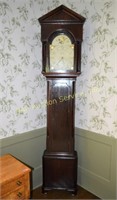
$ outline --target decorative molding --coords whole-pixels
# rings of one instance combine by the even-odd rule
[[[78,153],[79,166],[78,167],[78,184],[90,191],[98,196],[103,199],[114,199],[116,196],[116,189],[117,185],[116,178],[117,174],[116,173],[116,160],[117,156],[116,151],[117,151],[116,146],[117,139],[110,137],[98,134],[88,131],[81,129],[76,128],[76,149]]]
[[[42,155],[44,150],[45,150],[46,132],[46,128],[40,128],[42,129],[35,130],[21,134],[6,138],[0,140],[0,154],[3,155],[8,153],[11,154],[18,159],[30,167],[31,167],[32,170],[31,175],[31,188],[33,189],[41,185],[42,181]]]
[[[33,139],[39,137],[44,136],[46,133],[46,128],[41,128],[39,129],[38,129],[27,132],[21,134],[17,134],[13,136],[1,139],[0,140],[0,148],[3,148],[9,146],[13,144],[13,145],[21,142],[25,142],[25,141]]]
[[[78,153],[78,160],[79,165],[78,168],[78,184],[85,188],[87,190],[98,196],[102,199],[117,199],[117,190],[116,192],[117,184],[117,163],[116,165],[117,159],[117,139],[88,131],[82,129],[76,128],[75,131],[75,141],[76,139],[75,148]],[[28,165],[32,168],[32,189],[36,188],[42,184],[42,158],[43,152],[45,148],[46,136],[46,128],[42,128],[40,129],[28,132],[0,140],[0,154],[3,155],[9,153],[13,155],[23,162]]]

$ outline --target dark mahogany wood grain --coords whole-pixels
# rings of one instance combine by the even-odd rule
[[[64,155],[55,154],[55,155],[50,154],[49,155],[47,151],[44,152],[43,161],[43,183],[42,190],[44,193],[52,189],[56,189],[65,190],[72,192],[74,194],[78,193],[77,192],[77,154],[76,150],[72,155],[68,154]]]
[[[53,78],[55,79],[51,79],[47,80],[48,89],[47,92],[47,99],[48,103],[50,102],[51,104],[48,104],[47,109],[47,138],[48,136],[47,145],[47,151],[50,152],[60,152],[73,153],[74,149],[74,105],[75,95],[74,97],[75,91],[75,81],[74,79],[66,78]]]
[[[81,45],[83,38],[83,25],[85,21],[85,18],[80,15],[69,9],[63,5],[59,6],[59,7],[39,18],[39,21],[41,25],[41,31],[42,51],[42,62],[43,68],[42,66],[42,71],[46,77],[46,68],[49,68],[50,66],[49,46],[51,43],[53,38],[59,34],[63,33],[67,35],[75,46],[74,59],[74,69],[73,71],[77,76],[77,72],[79,75],[81,71]],[[67,72],[69,74],[73,72],[71,72]]]
[[[43,187],[42,185],[43,192],[47,192],[48,190],[55,189],[68,190],[75,194],[77,193],[77,166],[78,158],[77,153],[74,149],[74,126],[75,110],[74,112],[75,104],[75,84],[76,78],[81,72],[81,46],[83,35],[83,26],[85,18],[64,6],[62,5],[38,19],[41,25],[42,56],[42,74],[46,77],[47,81],[47,128],[46,149],[43,155]],[[68,36],[74,46],[74,63],[73,70],[69,71],[65,71],[64,73],[52,72],[49,71],[50,67],[50,56],[49,47],[55,37],[60,34],[64,34]]]

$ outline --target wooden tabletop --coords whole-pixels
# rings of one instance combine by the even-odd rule
[[[0,184],[8,181],[13,179],[17,177],[17,178],[26,173],[26,172],[30,172],[31,170],[30,168],[25,165],[21,162],[19,161],[11,155],[10,154],[6,154],[8,155],[5,155],[1,157],[0,158]]]

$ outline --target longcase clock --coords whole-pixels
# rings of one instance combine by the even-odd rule
[[[43,155],[43,187],[42,185],[43,192],[53,189],[61,189],[71,191],[74,195],[77,191],[77,168],[78,158],[77,153],[74,149],[74,135],[75,97],[75,86],[76,78],[81,72],[81,47],[83,32],[83,25],[86,19],[63,5],[62,5],[46,14],[39,19],[41,26],[42,55],[42,67],[43,65],[42,74],[46,77],[47,81],[47,102],[51,102],[47,104],[47,126],[46,149]]]

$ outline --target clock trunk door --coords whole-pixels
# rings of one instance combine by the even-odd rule
[[[74,151],[74,111],[75,85],[75,81],[72,79],[63,79],[53,78],[52,80],[48,80],[48,97],[47,116],[47,128],[48,126],[47,133],[47,151],[52,153],[73,153]]]

